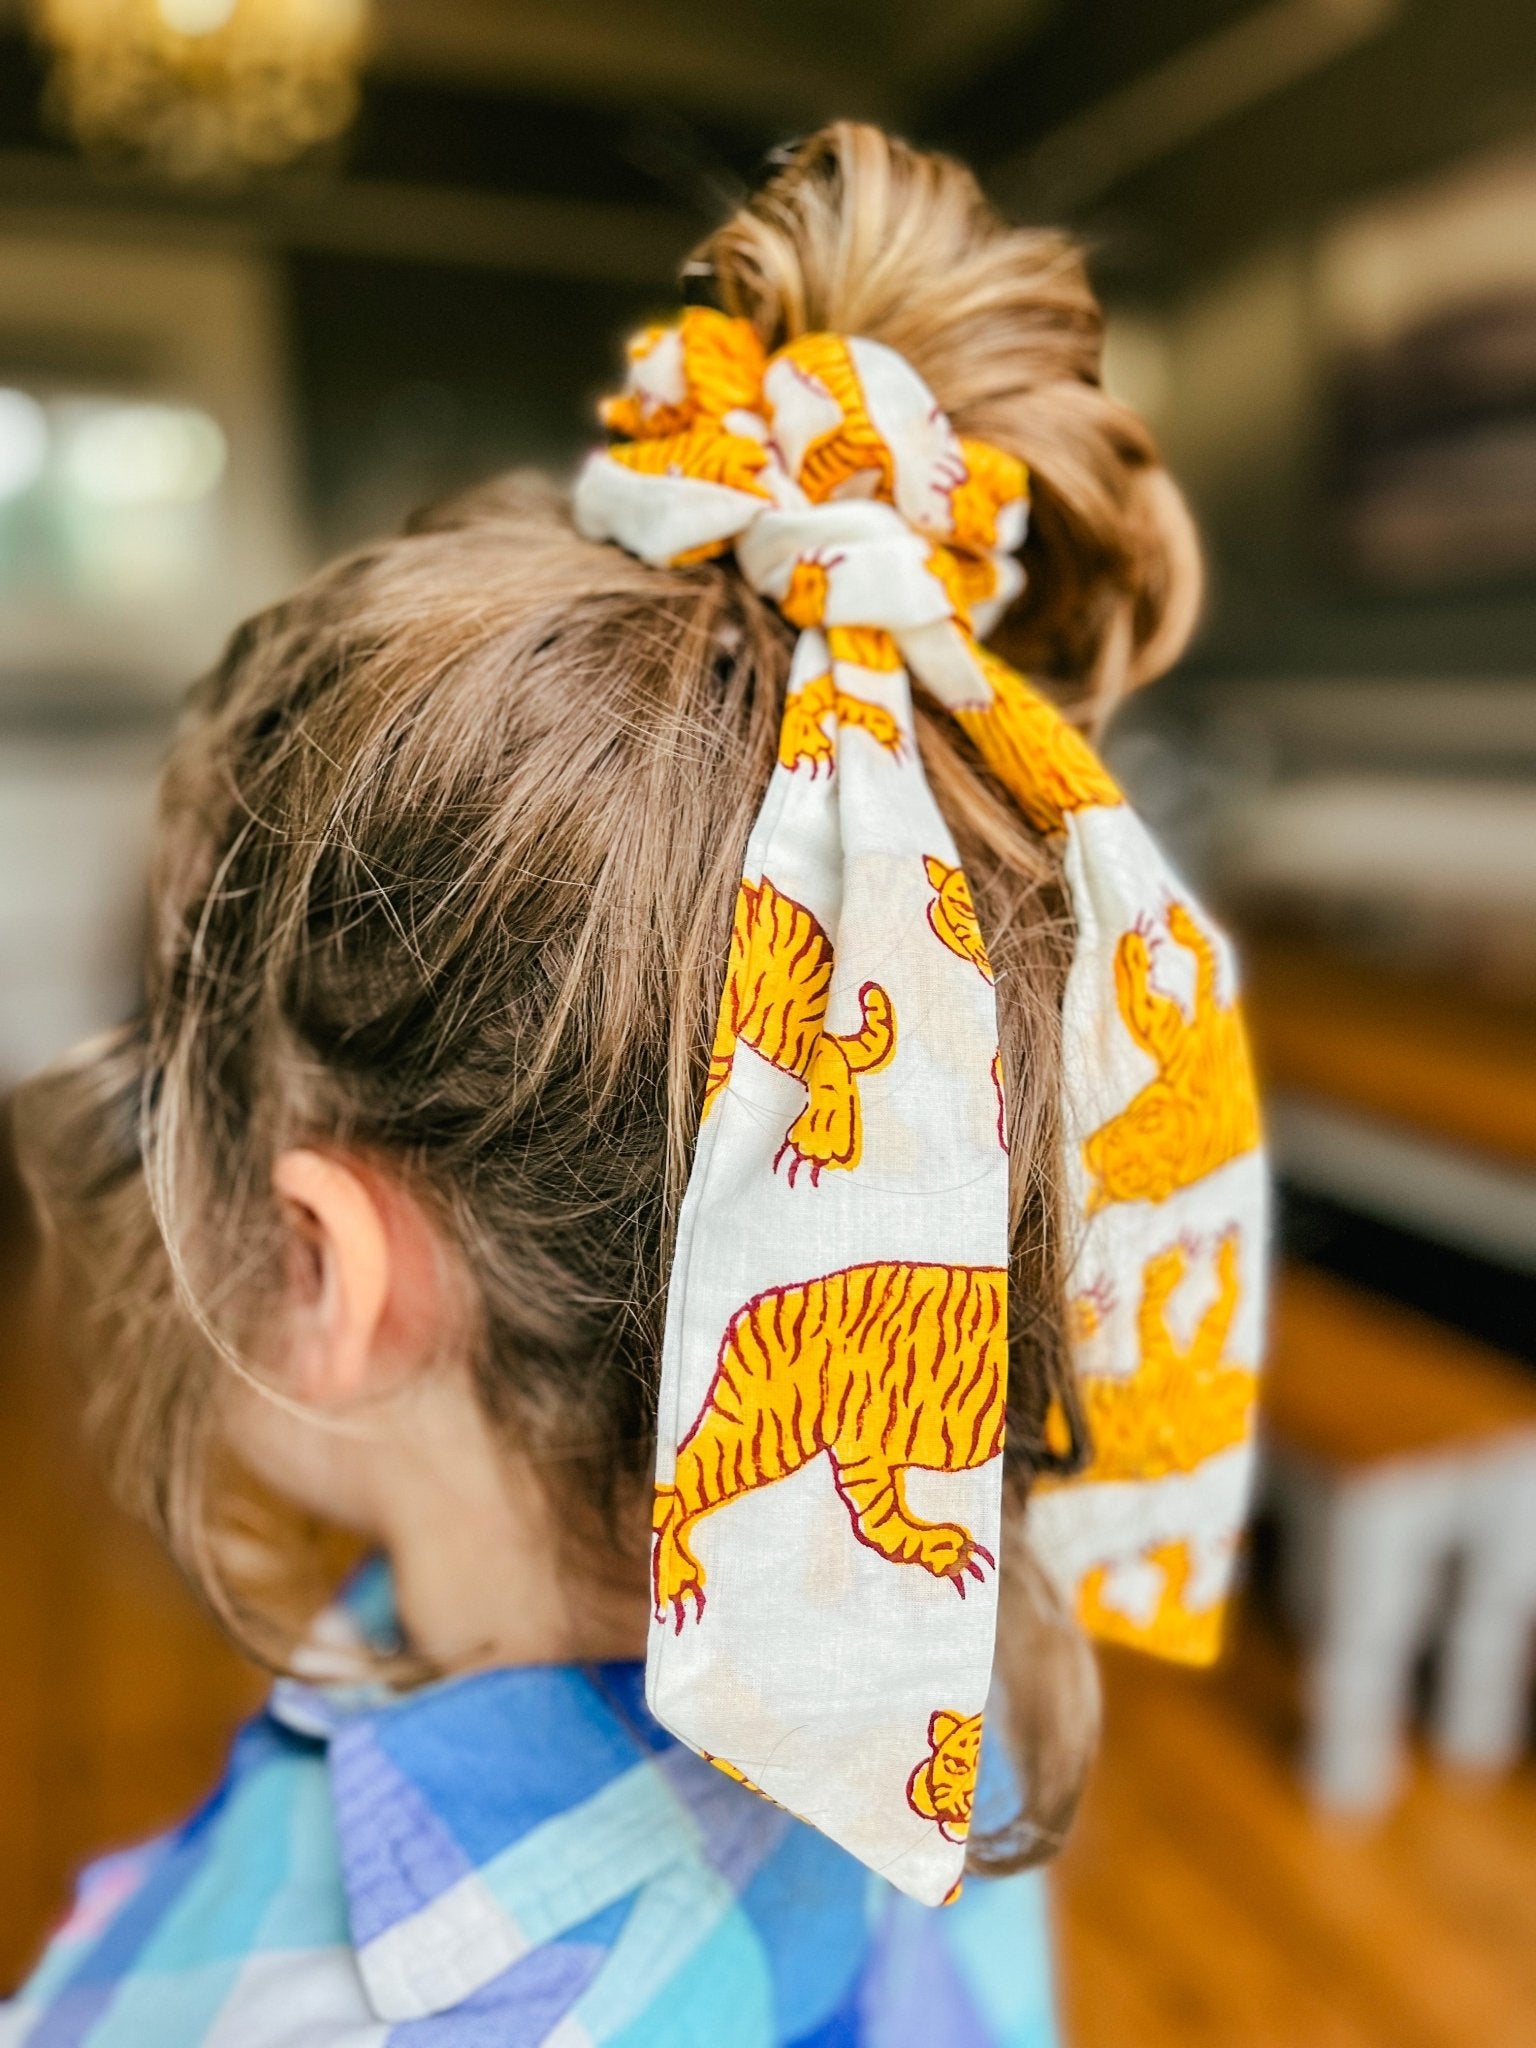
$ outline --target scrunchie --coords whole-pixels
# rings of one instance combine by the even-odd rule
[[[916,745],[909,676],[953,715],[1038,830],[1060,835],[1077,932],[1063,1015],[1063,1168],[1073,1256],[1069,1314],[1094,1456],[1079,1479],[1036,1486],[1030,1540],[1083,1622],[1100,1634],[1199,1662],[1212,1656],[1246,1498],[1262,1304],[1265,1171],[1230,955],[1079,732],[979,639],[1021,589],[1028,478],[1021,461],[956,433],[911,365],[871,339],[806,333],[768,356],[749,322],[695,308],[631,343],[627,390],[603,409],[615,443],[587,459],[574,495],[578,527],[659,565],[723,554],[798,627],[774,772],[748,844],[700,1129],[671,1275],[660,1394],[648,1699],[678,1737],[929,1904],[953,1896],[963,1863],[994,1644],[1007,1366],[1008,1158],[992,971],[955,844],[928,788]]]

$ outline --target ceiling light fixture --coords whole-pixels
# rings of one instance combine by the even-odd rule
[[[50,93],[55,110],[84,147],[93,152],[143,162],[181,178],[223,177],[285,164],[344,131],[356,112],[369,0],[32,0],[39,31],[53,58]]]

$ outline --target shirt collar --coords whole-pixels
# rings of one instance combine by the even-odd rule
[[[357,1677],[359,1644],[388,1645],[395,1627],[387,1568],[366,1568],[318,1624],[299,1662],[302,1676],[277,1682],[268,1705],[269,1716],[296,1735],[324,1744],[351,1936],[367,1993],[379,2017],[392,2023],[448,2010],[543,1952],[543,1967],[580,1972],[584,1956],[601,1957],[601,1918],[662,1870],[709,1847],[709,1860],[755,1867],[783,1831],[785,1819],[678,1744],[647,1713],[640,1664],[498,1668],[400,1692]]]

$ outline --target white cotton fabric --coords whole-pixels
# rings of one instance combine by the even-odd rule
[[[960,441],[909,364],[873,341],[812,335],[756,366],[746,324],[694,312],[635,344],[622,416],[633,442],[591,456],[575,491],[580,529],[659,564],[732,544],[741,573],[803,626],[788,683],[784,744],[749,842],[711,1086],[680,1222],[669,1300],[658,1420],[656,1601],[647,1696],[665,1726],[927,1903],[951,1897],[963,1864],[977,1741],[995,1650],[1008,1252],[1008,1165],[993,986],[952,838],[927,786],[915,742],[909,673],[958,716],[1026,807],[1062,832],[1079,938],[1064,1005],[1064,1160],[1075,1326],[1109,1450],[1083,1478],[1041,1494],[1030,1527],[1064,1596],[1104,1633],[1206,1655],[1247,1491],[1247,1427],[1209,1419],[1206,1392],[1238,1418],[1260,1343],[1263,1182],[1256,1127],[1223,1101],[1241,1084],[1229,955],[1212,937],[1203,981],[1170,929],[1209,931],[1118,792],[1027,684],[981,654],[975,639],[1019,592],[1026,500],[997,453]],[[1129,1109],[1132,1118],[1091,1171],[1086,1147]],[[1039,739],[1043,798],[1027,764]]]

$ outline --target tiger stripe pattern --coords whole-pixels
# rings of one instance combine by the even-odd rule
[[[675,325],[653,324],[632,338],[627,349],[632,387],[623,394],[603,400],[598,410],[603,423],[614,433],[635,439],[674,436],[702,421],[719,423],[733,410],[752,408],[760,392],[767,356],[753,326],[744,319],[727,317],[706,308],[689,308]]]
[[[883,1069],[896,1054],[896,1018],[888,993],[876,983],[866,982],[859,992],[861,1024],[852,1034],[835,1035],[824,1028],[835,963],[831,942],[813,913],[764,879],[759,883],[743,882],[737,896],[726,981],[706,1085],[705,1117],[729,1080],[738,1045],[745,1044],[775,1068],[805,1083],[807,1104],[789,1128],[774,1164],[788,1156],[791,1185],[800,1165],[808,1163],[813,1185],[825,1168],[853,1169],[862,1155],[862,1111],[857,1078]]]
[[[1120,1019],[1136,1044],[1156,1062],[1158,1072],[1129,1103],[1085,1140],[1082,1154],[1092,1180],[1086,1204],[1090,1215],[1114,1202],[1161,1201],[1260,1145],[1259,1109],[1242,1019],[1234,1001],[1221,1001],[1217,950],[1185,904],[1174,901],[1165,912],[1168,935],[1193,956],[1196,974],[1193,1011],[1157,987],[1152,978],[1155,934],[1147,924],[1121,934],[1113,962]]]
[[[816,333],[798,336],[779,353],[798,378],[822,387],[841,410],[841,419],[809,443],[801,458],[796,480],[813,504],[826,502],[855,477],[874,476],[879,493],[889,500],[894,494],[894,464],[890,447],[871,420],[861,380],[846,340],[834,334]]]
[[[1239,1243],[1235,1230],[1220,1237],[1215,1252],[1216,1292],[1201,1313],[1187,1342],[1180,1342],[1169,1321],[1169,1306],[1201,1246],[1182,1240],[1159,1251],[1146,1262],[1137,1320],[1140,1362],[1130,1378],[1089,1373],[1083,1377],[1083,1399],[1094,1455],[1083,1481],[1150,1480],[1195,1469],[1208,1458],[1245,1441],[1250,1434],[1257,1391],[1256,1371],[1227,1358],[1227,1347],[1241,1297]]]
[[[911,1468],[954,1473],[984,1466],[1002,1450],[1007,1386],[1006,1271],[995,1268],[876,1261],[759,1294],[736,1313],[724,1334],[713,1378],[698,1416],[679,1447],[672,1482],[657,1488],[653,1580],[655,1614],[681,1631],[691,1601],[696,1619],[704,1610],[706,1574],[689,1541],[697,1522],[748,1492],[783,1479],[825,1453],[857,1539],[893,1564],[916,1565],[965,1594],[967,1576],[980,1580],[995,1558],[959,1523],[927,1523],[904,1499],[903,1476]]]
[[[930,721],[952,718],[962,751],[1059,860],[1068,971],[1062,996],[1057,1167],[1073,1211],[1067,1338],[1082,1395],[1048,1405],[1042,1435],[1062,1463],[1029,1510],[1039,1566],[1095,1632],[1183,1657],[1208,1654],[1236,1552],[1262,1331],[1265,1187],[1258,1118],[1225,944],[1184,890],[1073,715],[984,645],[1028,587],[1029,470],[1015,451],[960,434],[912,363],[868,335],[800,332],[777,347],[725,312],[693,308],[640,338],[608,423],[650,452],[597,451],[577,481],[576,526],[648,560],[689,563],[730,549],[745,582],[800,634],[784,684],[777,754],[745,858],[702,1108],[714,1121],[696,1152],[678,1228],[659,1392],[648,1695],[673,1731],[752,1777],[927,1905],[954,1897],[965,1854],[979,1709],[991,1679],[997,1617],[988,1568],[1001,1517],[1010,1118],[990,939],[944,818],[953,758]]]
[[[717,428],[710,426],[685,430],[673,436],[623,444],[613,449],[613,460],[640,474],[682,477],[718,484],[765,499],[770,495],[759,478],[769,459],[761,444],[745,436],[730,435]]]
[[[899,758],[904,748],[904,735],[897,717],[884,706],[842,689],[830,670],[810,679],[801,689],[787,694],[781,724],[778,757],[780,764],[790,770],[809,762],[813,776],[836,762],[836,742],[825,726],[829,716],[835,720],[835,729],[851,728],[862,730],[885,751]]]
[[[992,982],[994,978],[967,879],[960,865],[952,865],[933,855],[925,855],[924,860],[925,875],[935,894],[928,907],[927,920],[931,931],[949,951],[973,965],[986,981]]]
[[[987,704],[955,709],[955,718],[974,741],[983,758],[1036,828],[1048,834],[1062,830],[1068,814],[1092,807],[1118,808],[1124,802],[1121,792],[1084,737],[1013,668],[977,644],[973,651],[991,692]]]
[[[936,1710],[930,1717],[927,1733],[929,1755],[912,1771],[907,1784],[907,1803],[918,1816],[936,1822],[946,1839],[957,1843],[966,1839],[971,1825],[982,1735],[982,1715],[966,1715],[950,1710]]]
[[[1085,1371],[1082,1376],[1082,1400],[1093,1456],[1076,1483],[1154,1480],[1193,1471],[1208,1459],[1245,1441],[1251,1432],[1258,1385],[1256,1370],[1227,1356],[1241,1298],[1240,1237],[1235,1228],[1220,1235],[1214,1250],[1215,1291],[1201,1310],[1186,1340],[1179,1338],[1170,1319],[1170,1305],[1198,1258],[1203,1264],[1208,1248],[1195,1238],[1183,1238],[1154,1252],[1145,1262],[1136,1317],[1138,1365],[1130,1375]],[[1078,1340],[1091,1340],[1114,1303],[1104,1281],[1069,1302],[1069,1324]],[[1061,1483],[1041,1478],[1036,1484],[1042,1493]],[[1066,1448],[1059,1438],[1051,1448]]]

